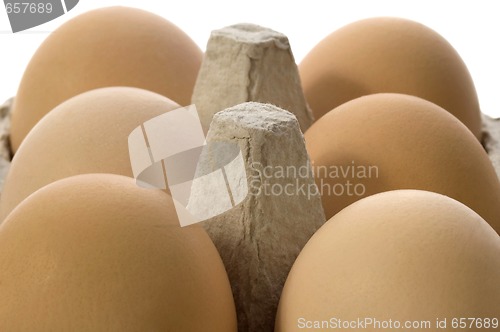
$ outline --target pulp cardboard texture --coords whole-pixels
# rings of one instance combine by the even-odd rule
[[[487,152],[491,160],[496,171],[498,177],[500,178],[500,118],[495,119],[483,114],[482,116],[483,128],[483,145]]]
[[[297,118],[303,132],[313,123],[313,116],[307,105],[302,89],[298,70],[290,46],[288,39],[285,35],[270,29],[251,24],[238,24],[213,31],[207,45],[206,51],[193,92],[192,102],[198,109],[203,128],[206,132],[215,113],[224,109],[244,102],[251,101],[274,104],[293,113]]]
[[[326,221],[310,166],[304,140],[295,116],[289,112],[270,104],[247,102],[227,109],[214,115],[207,137],[207,144],[234,144],[239,146],[245,165],[245,171],[249,186],[249,194],[243,202],[227,212],[210,219],[203,224],[218,249],[226,268],[234,295],[238,318],[238,331],[273,331],[275,316],[284,283],[294,261],[303,247],[312,235]],[[193,185],[188,207],[192,210],[206,208],[202,202],[213,189],[203,185],[198,186]],[[197,173],[204,174],[216,171],[216,157],[211,153],[203,153],[197,168]],[[294,171],[301,171],[300,175],[295,176]],[[277,173],[284,168],[288,170],[283,173]],[[301,187],[306,189],[300,192]]]
[[[10,166],[11,157],[11,152],[9,140],[10,128],[10,122],[11,108],[13,99],[8,99],[4,104],[0,105],[0,193],[3,186],[4,180],[7,174],[8,170]]]

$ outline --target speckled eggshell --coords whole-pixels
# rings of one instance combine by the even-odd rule
[[[128,136],[135,128],[151,118],[180,107],[178,104],[161,95],[141,89],[125,87],[110,87],[89,91],[67,100],[44,117],[31,131],[15,155],[6,178],[0,201],[0,223],[11,210],[25,198],[38,189],[54,181],[74,175],[88,173],[109,173],[132,176],[128,147]]]
[[[475,88],[468,69],[455,49],[441,36],[436,32],[422,24],[405,19],[388,17],[380,17],[367,19],[352,23],[332,33],[315,46],[298,66],[305,95],[316,119],[345,102],[361,96],[375,93],[390,92],[414,95],[428,100],[442,107],[460,119],[474,134],[477,138],[481,138],[481,122],[479,104]]]
[[[128,86],[141,88],[162,94],[182,105],[189,105],[202,57],[202,53],[198,46],[180,29],[160,16],[139,9],[124,7],[110,7],[90,11],[80,15],[64,24],[52,33],[42,44],[33,56],[22,78],[13,107],[11,139],[12,147],[15,152],[31,128],[49,111],[65,100],[86,91],[106,86]]]
[[[230,286],[223,264],[213,243],[200,225],[180,227],[171,197],[162,191],[138,188],[132,178],[108,174],[86,174],[60,180],[39,190],[18,206],[0,228],[0,320],[3,331],[191,331],[236,332],[236,315]]]
[[[461,122],[437,105],[417,97],[400,94],[376,94],[358,98],[345,103],[328,113],[312,125],[305,134],[306,146],[312,162],[316,180],[322,194],[323,205],[327,219],[345,207],[363,197],[381,192],[399,189],[419,189],[440,193],[453,198],[467,205],[489,222],[496,231],[500,233],[500,184],[492,164],[482,146],[472,134]]]
[[[311,328],[307,331],[321,331],[334,330],[335,325],[372,319],[372,324],[363,326],[355,325],[344,329],[356,331],[425,331],[456,331],[452,324],[454,318],[480,318],[481,327],[487,319],[497,319],[500,311],[500,259],[500,238],[482,218],[468,207],[446,196],[424,191],[404,190],[383,193],[366,198],[351,205],[329,220],[309,241],[297,259],[287,279],[281,298],[276,321],[276,332],[304,331],[306,326],[323,326],[323,328]],[[406,328],[403,324],[408,321],[414,323],[429,322],[428,327]],[[436,328],[436,322],[447,319],[446,328]],[[482,331],[474,325],[468,331]],[[393,322],[392,329],[388,327],[389,319]],[[402,324],[398,329],[396,321]]]

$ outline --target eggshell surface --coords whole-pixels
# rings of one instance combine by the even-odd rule
[[[236,316],[230,286],[224,267],[215,247],[200,224],[181,228],[170,196],[159,190],[150,190],[137,187],[133,179],[117,175],[103,174],[87,174],[64,179],[46,186],[32,195],[19,206],[0,227],[0,320],[3,331],[236,331]]]
[[[482,135],[479,103],[473,81],[465,64],[454,48],[441,36],[436,32],[422,24],[405,19],[388,17],[380,17],[366,19],[352,23],[332,33],[315,46],[298,66],[305,95],[316,119],[343,103],[361,96],[376,93],[390,92],[414,95],[430,101],[442,107],[460,119],[479,139]]]
[[[109,7],[90,11],[80,15],[62,25],[45,40],[33,56],[25,71],[13,106],[11,139],[12,147],[15,152],[31,128],[47,113],[62,102],[85,91],[108,86],[128,86],[146,89],[166,96],[182,105],[189,105],[198,70],[201,64],[202,53],[198,46],[180,29],[160,16],[139,9],[124,7]]]
[[[374,94],[355,99],[340,106],[328,113],[311,126],[305,134],[306,144],[322,199],[327,220],[345,207],[361,198],[381,192],[399,189],[420,189],[444,194],[467,205],[489,222],[496,231],[500,233],[500,184],[492,164],[483,148],[468,129],[458,120],[437,105],[417,97],[400,94]]]
[[[407,330],[456,331],[452,326],[452,319],[463,317],[480,317],[482,325],[488,319],[491,328],[492,319],[497,318],[500,311],[500,289],[497,284],[500,277],[500,238],[490,226],[476,213],[464,205],[446,196],[424,191],[404,190],[383,193],[366,198],[351,205],[332,218],[311,238],[297,259],[288,277],[280,300],[275,331],[300,331],[308,327],[313,331],[325,331],[353,321],[357,324],[367,318],[373,320],[365,325],[352,325],[346,329],[360,331]],[[447,320],[446,328],[436,326],[437,321]],[[473,325],[470,331],[482,331],[480,327]],[[406,327],[407,321],[411,324],[430,324]]]
[[[180,107],[178,104],[161,95],[141,89],[125,87],[111,87],[89,91],[74,97],[61,104],[41,120],[30,133],[14,157],[4,185],[0,202],[0,221],[4,219],[11,210],[25,198],[38,189],[56,180],[75,175],[89,173],[108,173],[132,176],[132,172],[128,148],[128,136],[135,128],[151,118]]]

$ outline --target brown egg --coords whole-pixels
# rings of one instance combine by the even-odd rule
[[[198,46],[182,31],[170,22],[154,14],[137,9],[124,7],[111,7],[94,10],[80,15],[61,26],[44,41],[32,58],[23,76],[13,107],[11,141],[14,152],[31,129],[44,115],[63,101],[88,90],[110,86],[131,86],[153,91],[168,97],[182,105],[189,104],[199,68],[201,64],[202,53]]]
[[[149,91],[126,87],[112,87],[93,90],[67,100],[44,117],[30,132],[14,157],[8,174],[6,178],[0,202],[0,222],[26,197],[40,188],[59,179],[85,173],[109,173],[132,176],[128,147],[128,136],[132,130],[149,119],[179,107],[177,104],[165,97]]]
[[[441,331],[435,324],[447,319],[445,331],[456,331],[452,324],[452,319],[472,317],[480,318],[482,326],[488,321],[491,329],[494,318],[498,328],[498,314],[500,310],[500,259],[500,238],[482,218],[468,207],[446,196],[424,191],[404,190],[383,193],[363,199],[348,207],[328,221],[309,241],[295,262],[285,284],[278,311],[275,331],[299,331],[311,326],[310,331],[323,331],[343,328],[354,331],[425,331]],[[469,331],[481,331],[474,325]],[[365,325],[359,325],[358,317],[363,323],[371,321]]]
[[[500,185],[494,169],[485,151],[469,130],[458,120],[437,105],[417,97],[400,94],[375,94],[354,99],[340,106],[328,113],[311,126],[305,134],[306,146],[312,162],[317,184],[320,190],[327,220],[345,207],[363,197],[385,191],[400,189],[418,189],[432,191],[449,196],[469,206],[489,222],[496,231],[500,233]]]
[[[223,264],[213,243],[200,225],[180,227],[171,197],[162,191],[138,188],[132,178],[108,174],[87,174],[64,179],[44,187],[22,202],[0,227],[0,319],[2,331],[236,331],[236,315],[230,286]]]
[[[384,17],[367,19],[350,24],[332,33],[311,50],[300,64],[299,69],[306,98],[316,119],[345,102],[364,95],[385,92],[403,93],[417,96],[428,100],[442,107],[460,119],[479,139],[482,135],[479,104],[473,81],[463,61],[453,47],[440,35],[424,25],[405,19]]]

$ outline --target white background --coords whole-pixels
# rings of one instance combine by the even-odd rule
[[[286,34],[289,38],[297,63],[299,63],[311,48],[327,35],[341,26],[360,19],[376,16],[396,16],[416,20],[436,30],[454,46],[465,61],[474,80],[483,112],[496,117],[500,117],[500,86],[498,82],[500,75],[500,21],[497,1],[492,0],[468,1],[435,0],[403,1],[359,1],[319,1],[315,0],[297,1],[248,0],[244,1],[210,0],[201,1],[147,0],[80,0],[77,6],[67,14],[45,24],[20,33],[12,34],[4,6],[0,5],[0,103],[15,94],[25,67],[36,49],[49,33],[69,19],[90,9],[114,5],[121,5],[141,8],[158,14],[174,23],[182,29],[204,50],[211,30],[235,23],[248,22],[259,24]]]

